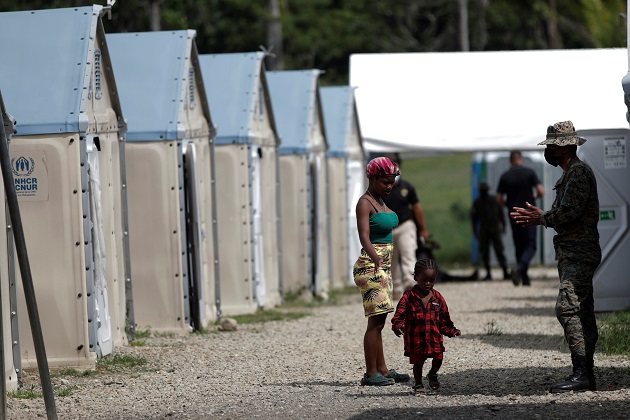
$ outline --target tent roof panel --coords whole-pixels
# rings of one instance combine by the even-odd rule
[[[206,92],[217,128],[216,144],[249,143],[256,140],[251,126],[252,116],[256,108],[255,100],[258,87],[262,83],[265,87],[263,61],[265,56],[263,52],[208,54],[200,55],[200,64],[203,75]]]
[[[327,86],[320,89],[326,132],[326,136],[329,146],[328,155],[335,157],[347,157],[349,152],[349,143],[352,130],[352,125],[357,117],[355,113],[354,88],[347,86]]]
[[[280,154],[302,154],[311,150],[310,137],[311,127],[316,122],[312,120],[312,116],[317,114],[313,111],[318,105],[318,79],[321,71],[316,69],[308,70],[284,71],[273,71],[267,72],[267,77],[271,100],[276,119],[276,124],[281,141]]]
[[[185,137],[185,128],[177,123],[185,117],[180,115],[183,111],[182,85],[189,77],[187,64],[191,60],[192,46],[196,34],[194,30],[109,34],[107,37],[122,104],[128,122],[127,141],[177,140]]]
[[[350,82],[356,88],[357,106],[367,149],[375,151],[410,150],[467,151],[484,150],[537,149],[536,144],[544,138],[547,126],[558,121],[572,120],[577,129],[628,127],[620,79],[627,73],[628,58],[626,49],[583,49],[579,50],[562,50],[381,54],[354,54],[350,60]]]
[[[87,127],[86,107],[81,102],[87,97],[90,80],[91,67],[88,61],[92,49],[102,6],[94,6],[86,7],[0,13],[0,53],[5,59],[0,67],[0,77],[5,101],[16,119],[18,124],[16,128],[19,135],[76,132],[85,131]]]

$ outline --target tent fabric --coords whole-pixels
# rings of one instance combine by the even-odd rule
[[[208,54],[200,55],[200,61],[213,115],[218,128],[215,144],[248,144],[257,142],[255,130],[252,126],[252,116],[256,109],[263,109],[256,104],[257,99],[267,101],[268,110],[271,110],[268,97],[258,95],[258,87],[261,80],[264,87],[266,82],[263,60],[265,56],[264,52],[250,52],[246,53]],[[269,118],[273,128],[274,120]]]
[[[187,80],[193,76],[186,72],[191,57],[182,56],[182,51],[192,52],[192,44],[197,32],[193,30],[181,30],[138,33],[106,34],[114,70],[117,76],[118,86],[121,102],[125,104],[125,112],[128,122],[127,141],[181,140],[186,137],[186,124],[181,91],[188,88]],[[136,77],[139,73],[143,77]]]
[[[273,71],[267,72],[267,76],[272,104],[275,111],[276,124],[281,141],[280,148],[280,155],[293,154],[305,154],[313,151],[312,136],[313,127],[322,122],[317,120],[319,91],[319,77],[322,72],[316,69],[308,70],[282,71]]]
[[[542,148],[536,144],[544,139],[547,127],[558,121],[572,120],[577,129],[627,128],[628,124],[621,81],[628,68],[627,49],[546,50],[478,52],[373,54],[355,54],[350,57],[350,84],[356,87],[356,99],[366,150],[371,151],[453,151],[532,150]]]
[[[361,147],[361,143],[355,144],[350,144],[350,140],[353,136],[354,124],[357,118],[356,113],[354,94],[354,88],[347,86],[329,86],[320,88],[327,140],[329,145],[328,152],[329,157],[359,158],[363,160],[363,151]],[[360,140],[360,133],[356,133],[356,134]]]
[[[103,7],[94,5],[87,7],[0,13],[0,37],[3,41],[0,47],[3,57],[12,57],[0,66],[0,78],[5,82],[2,87],[8,107],[18,122],[16,136],[55,133],[86,132],[88,125],[88,118],[86,114],[88,95],[93,93],[87,88],[77,91],[77,86],[89,86],[92,66],[88,61],[88,50],[95,48],[94,41],[96,30],[95,25]],[[23,44],[24,37],[38,40],[29,44],[29,48],[15,48]],[[86,19],[85,15],[93,15],[94,19]],[[24,89],[24,83],[28,84],[28,89]],[[20,65],[8,65],[12,62]],[[103,63],[104,68],[110,63]]]

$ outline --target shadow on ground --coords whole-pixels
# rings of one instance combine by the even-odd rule
[[[547,307],[510,307],[495,309],[485,309],[476,312],[483,313],[500,313],[512,315],[523,316],[555,317],[555,306],[551,306]]]
[[[494,328],[495,333],[487,334],[464,334],[457,339],[468,339],[479,340],[498,348],[508,349],[506,348],[533,350],[566,351],[568,347],[560,330],[557,335],[528,334],[524,333],[510,334],[501,330],[501,324],[497,323],[493,327],[488,326],[489,329]]]
[[[585,417],[587,412],[590,419],[630,419],[630,414],[627,401],[607,401],[602,404],[598,402],[560,403],[554,400],[543,404],[514,404],[476,405],[430,408],[426,407],[377,409],[367,410],[347,419],[360,420],[391,419],[391,420],[416,418],[442,420],[471,419],[533,419],[537,418],[558,420],[563,419],[573,419]]]
[[[473,369],[447,374],[441,374],[439,378],[441,385],[440,396],[461,396],[486,395],[498,397],[507,396],[519,396],[542,395],[547,394],[549,386],[554,383],[562,381],[571,371],[569,359],[567,355],[567,367],[558,368],[526,367],[522,368],[488,369]],[[292,382],[288,383],[269,383],[264,386],[284,387],[289,386],[304,388],[327,387],[347,389],[346,395],[353,398],[361,398],[372,399],[379,396],[387,398],[410,394],[413,381],[384,387],[357,387],[359,379],[355,381],[325,381],[321,380]],[[595,367],[595,374],[599,391],[604,392],[630,388],[630,368],[602,367]]]

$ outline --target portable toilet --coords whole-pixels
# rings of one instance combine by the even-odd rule
[[[127,152],[128,197],[135,319],[138,328],[161,332],[186,333],[193,329],[201,329],[217,318],[215,282],[218,278],[217,239],[214,224],[214,132],[200,68],[194,30],[107,34],[120,92],[121,102],[128,120]]]
[[[97,357],[112,353],[114,345],[126,343],[127,300],[130,292],[124,161],[124,138],[125,128],[101,18],[106,9],[97,5],[88,7],[0,13],[0,50],[7,58],[0,67],[5,102],[18,122],[11,146],[12,167],[25,233],[49,365],[94,365]],[[35,367],[36,359],[28,322],[20,322],[20,355],[24,367]],[[27,319],[21,284],[18,280],[19,320]]]
[[[7,391],[13,391],[18,389],[18,372],[15,367],[20,365],[20,357],[17,346],[14,347],[14,341],[20,340],[18,336],[14,339],[12,332],[17,329],[16,295],[15,284],[16,279],[15,272],[16,259],[13,247],[13,233],[11,228],[12,224],[7,209],[7,205],[0,205],[0,220],[4,220],[6,228],[0,230],[0,311],[1,309],[0,319],[2,323],[2,352],[0,356],[4,358],[4,381]],[[0,111],[3,124],[2,141],[8,142],[13,134],[14,126],[14,120],[6,111],[2,97],[0,92]],[[4,181],[0,191],[0,202],[4,204],[6,200]]]
[[[281,141],[280,151],[281,194],[283,222],[282,230],[283,256],[282,261],[286,292],[300,294],[306,289],[314,295],[326,298],[331,285],[331,243],[329,217],[330,210],[327,155],[328,144],[326,139],[319,87],[320,70],[312,69],[293,71],[273,71],[267,73],[272,104]]]
[[[354,88],[349,86],[331,86],[320,88],[325,124],[326,136],[329,145],[328,156],[330,203],[331,210],[330,231],[340,233],[330,244],[332,257],[332,287],[337,288],[354,284],[352,268],[362,249],[358,236],[355,206],[358,200],[366,189],[365,180],[365,153],[363,147],[359,121],[355,103]],[[347,232],[345,238],[341,232]]]
[[[595,311],[614,311],[630,309],[630,283],[627,276],[628,260],[630,253],[630,219],[629,215],[630,201],[630,169],[628,165],[628,146],[630,142],[630,129],[600,129],[578,130],[577,134],[588,141],[578,148],[578,157],[588,164],[594,171],[597,181],[600,212],[598,227],[602,252],[602,261],[593,278]]]
[[[208,98],[217,127],[216,152],[217,194],[220,198],[217,204],[218,234],[221,253],[221,292],[220,297],[221,307],[223,315],[249,313],[259,308],[273,307],[281,302],[282,284],[282,274],[279,261],[282,252],[279,240],[280,223],[279,202],[278,145],[274,116],[270,103],[262,52],[248,53],[216,54],[201,55],[200,60]]]
[[[501,175],[510,168],[509,152],[503,151],[499,152],[478,152],[473,155],[471,183],[472,194],[471,203],[479,196],[479,182],[484,181],[488,183],[491,196],[495,198]],[[534,170],[545,189],[545,196],[533,204],[544,207],[550,191],[547,187],[547,174],[545,170],[545,163],[542,153],[537,151],[522,151],[524,165]],[[509,265],[513,267],[516,263],[515,250],[509,218],[509,211],[504,208],[504,218],[506,229],[502,236],[505,257]],[[531,261],[530,265],[539,265],[544,262],[543,257],[546,251],[546,233],[544,228],[537,226],[537,246],[536,253]],[[473,262],[478,261],[481,265],[478,242],[473,236],[472,249]],[[497,266],[498,262],[493,249],[490,249],[490,261],[492,266]]]

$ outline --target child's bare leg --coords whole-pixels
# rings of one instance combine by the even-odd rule
[[[438,372],[442,364],[442,358],[432,358],[432,366],[430,370],[427,375],[429,382],[429,387],[433,390],[439,390],[440,386],[438,379],[437,371]]]
[[[367,377],[370,377],[382,370],[388,372],[385,364],[382,341],[382,335],[381,333],[384,326],[387,314],[380,314],[368,318],[368,323],[364,338],[364,351]]]
[[[441,368],[443,360],[441,359],[433,358],[432,361],[432,365],[430,370],[427,375],[432,375],[430,376],[436,375],[440,368]]]
[[[415,384],[414,389],[421,389],[423,388],[422,379],[422,373],[424,361],[422,363],[418,363],[413,365],[413,372]]]

